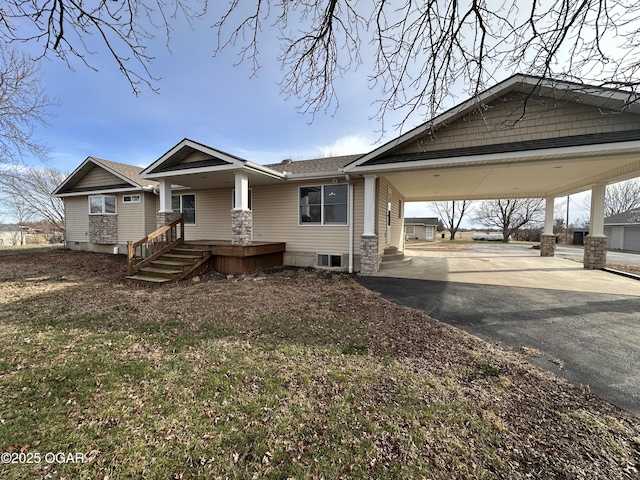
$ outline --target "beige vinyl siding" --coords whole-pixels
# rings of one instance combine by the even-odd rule
[[[348,244],[349,226],[299,225],[299,187],[306,186],[331,185],[330,180],[299,183],[290,183],[273,186],[253,187],[253,229],[255,241],[280,242],[286,242],[286,248],[288,252],[335,253],[348,254]],[[354,227],[355,232],[363,231],[363,219],[362,198],[363,194],[361,181],[354,191],[354,202],[356,206],[356,211]],[[356,233],[356,241],[359,241],[358,233]]]
[[[145,235],[147,235],[153,232],[157,229],[157,223],[156,216],[159,209],[159,196],[152,193],[144,193],[143,197],[144,205],[144,213]]]
[[[217,190],[196,190],[174,191],[172,195],[185,194],[195,194],[196,210],[196,225],[185,225],[185,236],[186,240],[231,240],[231,189],[219,189]]]
[[[402,251],[404,244],[404,199],[396,189],[390,184],[386,178],[382,177],[377,181],[377,230],[379,250],[380,254],[387,247],[395,246]],[[387,243],[387,203],[391,202],[391,230],[390,241]],[[391,194],[389,198],[389,189]]]
[[[354,209],[353,213],[354,219],[354,252],[359,253],[360,238],[364,231],[364,180],[354,180],[353,184],[354,192]]]
[[[103,187],[113,185],[120,185],[126,182],[98,166],[93,166],[91,170],[81,179],[77,183],[73,188],[86,188]]]
[[[117,194],[117,238],[119,244],[125,244],[129,241],[136,242],[146,236],[144,216],[145,214],[144,203],[145,199],[143,193],[132,193],[141,195],[141,201],[138,203],[123,203],[123,196],[128,194]]]
[[[519,94],[513,94],[507,99],[499,99],[489,104],[487,109],[482,114],[476,110],[459,118],[445,127],[440,127],[431,135],[427,135],[398,151],[398,153],[412,153],[422,151],[470,147],[481,145],[526,141],[586,134],[602,133],[625,130],[640,129],[640,116],[616,113],[608,114],[594,107],[570,102],[551,108],[553,100],[534,98],[527,103],[525,117],[521,119],[523,96]]]
[[[89,238],[89,217],[88,196],[81,196],[79,197],[68,197],[64,198],[65,214],[65,237],[66,241],[81,242],[88,242]]]

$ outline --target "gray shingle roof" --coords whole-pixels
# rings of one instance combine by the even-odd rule
[[[159,183],[152,180],[140,178],[140,174],[143,170],[143,168],[121,163],[98,158],[92,156],[91,159],[96,163],[104,166],[137,184],[142,186],[151,185],[158,185]]]
[[[608,217],[604,219],[604,225],[613,224],[632,224],[636,225],[639,223],[631,219],[631,212],[636,212],[640,211],[640,205],[638,208],[634,209],[618,214]]]
[[[413,217],[409,218],[405,217],[404,221],[405,225],[431,225],[438,226],[440,221],[438,217]]]
[[[266,167],[279,172],[289,172],[293,174],[322,173],[329,173],[338,172],[342,167],[363,155],[361,154],[356,155],[349,155],[297,161],[284,161],[276,164],[264,165]]]

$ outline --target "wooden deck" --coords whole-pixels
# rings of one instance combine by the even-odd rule
[[[210,264],[212,269],[218,272],[226,274],[245,274],[274,267],[282,266],[284,261],[284,254],[286,247],[286,243],[256,242],[244,246],[236,245],[232,245],[230,241],[218,240],[194,240],[184,242],[184,246],[193,246],[199,248],[206,248],[211,250],[211,255]]]

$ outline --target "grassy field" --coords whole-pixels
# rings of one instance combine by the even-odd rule
[[[287,269],[241,278],[212,276],[155,289],[124,284],[125,261],[119,256],[57,250],[14,252],[0,257],[0,479],[250,478],[344,478],[515,479],[536,478],[629,479],[640,477],[640,420],[593,396],[586,387],[575,386],[531,366],[520,354],[506,352],[417,312],[390,303],[360,286],[353,276]]]

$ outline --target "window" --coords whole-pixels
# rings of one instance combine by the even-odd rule
[[[89,196],[89,204],[90,214],[96,215],[105,214],[116,214],[116,196]]]
[[[338,254],[317,254],[317,265],[327,267],[342,267],[342,255]]]
[[[304,187],[300,187],[299,192],[299,223],[303,225],[347,225],[347,208],[348,186],[345,184],[335,185],[331,185]]]
[[[135,195],[124,195],[123,198],[123,203],[139,203],[141,200],[141,196],[137,194]]]
[[[181,195],[172,195],[172,209],[174,213],[181,213],[184,215],[184,219],[185,225],[196,225],[196,211],[195,194],[183,194]]]

